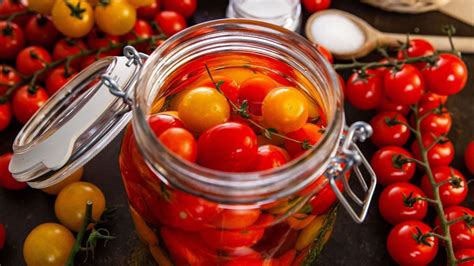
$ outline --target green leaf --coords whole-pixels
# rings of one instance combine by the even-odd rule
[[[313,147],[309,142],[309,140],[304,140],[301,144],[302,149],[304,150],[308,150],[312,148]]]
[[[248,112],[248,103],[245,99],[241,104],[238,110],[237,110],[240,116],[246,119],[250,119],[250,114]]]

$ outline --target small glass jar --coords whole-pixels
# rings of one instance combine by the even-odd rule
[[[262,265],[275,262],[284,265],[301,265],[314,260],[330,236],[336,215],[335,203],[337,198],[356,221],[363,222],[376,184],[375,176],[354,142],[370,136],[371,128],[363,123],[356,123],[349,128],[345,127],[342,92],[336,74],[328,63],[306,39],[292,32],[277,26],[257,21],[233,19],[208,22],[191,27],[173,36],[164,43],[148,58],[127,46],[124,57],[105,58],[80,73],[62,90],[51,98],[22,130],[14,143],[14,155],[9,169],[17,179],[37,188],[48,187],[60,181],[97,154],[134,116],[125,133],[119,159],[122,176],[128,197],[132,217],[138,234],[160,265]],[[211,73],[227,70],[237,80],[253,73],[271,77],[283,85],[296,87],[307,99],[325,125],[325,132],[317,144],[302,155],[280,167],[269,170],[245,173],[222,172],[187,162],[173,155],[156,137],[148,122],[149,116],[167,108],[169,95],[175,95],[206,73],[206,65]],[[361,200],[351,189],[347,179],[352,168],[365,194]],[[362,161],[370,174],[370,184],[367,185],[358,167]],[[342,191],[361,208],[360,215],[356,213]]]
[[[288,29],[294,31],[299,32],[302,21],[302,14],[300,0],[230,0],[228,6],[226,14],[227,18],[242,18],[259,20],[274,24]]]

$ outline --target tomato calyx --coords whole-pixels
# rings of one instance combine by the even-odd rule
[[[43,14],[39,14],[36,18],[36,22],[39,27],[43,27],[48,21],[48,19]]]
[[[10,23],[11,22],[7,22],[6,26],[2,30],[2,35],[5,36],[12,36],[13,34],[13,28]]]
[[[390,127],[398,125],[403,125],[405,124],[401,122],[401,121],[397,119],[398,115],[398,114],[395,115],[391,118],[386,117],[385,120],[385,124]]]
[[[99,5],[103,7],[105,7],[110,4],[111,0],[99,0],[98,2],[98,6]]]
[[[81,7],[81,1],[78,1],[76,5],[75,6],[69,2],[67,0],[66,3],[67,6],[70,10],[71,11],[70,16],[75,17],[81,20],[83,17],[83,13],[86,12],[86,9]],[[101,0],[100,2],[102,2]]]
[[[406,157],[401,154],[393,154],[392,157],[392,166],[397,169],[403,169],[403,165],[409,163],[411,163],[413,160],[410,158]]]
[[[414,204],[418,201],[421,200],[423,200],[417,197],[413,197],[413,192],[409,192],[411,193],[408,196],[408,197],[403,194],[402,195],[403,202],[406,207],[413,208]]]
[[[412,233],[411,232],[412,236],[418,244],[427,245],[425,246],[431,247],[432,245],[427,239],[430,237],[432,237],[432,234],[430,233],[423,234],[420,228],[419,227],[415,227],[415,228],[417,232],[416,234]]]
[[[309,204],[305,204],[297,213],[302,214],[311,215],[313,211],[313,207]],[[302,221],[305,218],[301,218]]]

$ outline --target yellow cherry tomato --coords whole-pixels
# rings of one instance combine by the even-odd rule
[[[184,90],[176,94],[171,98],[168,110],[174,111],[178,111],[179,106],[183,98],[186,94],[186,93],[190,91],[189,89],[185,90]]]
[[[288,223],[291,228],[295,230],[300,230],[304,228],[310,224],[316,217],[315,215],[309,215],[302,213],[296,213],[288,218]]]
[[[92,219],[98,222],[105,208],[105,198],[99,187],[87,182],[77,182],[68,185],[60,191],[55,202],[55,212],[56,216],[61,223],[73,231],[78,232],[82,226],[85,216],[86,204],[89,200],[93,202],[92,215]]]
[[[52,9],[55,3],[55,0],[28,0],[28,6],[31,10],[42,14],[47,15],[51,14]]]
[[[309,245],[315,240],[324,224],[325,219],[327,215],[323,215],[317,217],[308,225],[302,230],[296,242],[295,247],[296,250],[301,250],[308,246]]]
[[[156,1],[154,0],[127,0],[130,4],[136,8],[144,6],[148,6],[154,3]]]
[[[23,254],[25,261],[28,266],[63,266],[66,262],[74,244],[75,239],[72,233],[64,226],[56,223],[45,223],[36,227],[30,232],[25,241],[23,247]]]
[[[189,91],[184,95],[178,108],[179,117],[187,128],[194,132],[202,132],[207,129],[214,126],[225,122],[229,119],[230,113],[230,108],[226,98],[215,89],[207,87],[199,87]]]
[[[113,35],[123,35],[131,31],[136,21],[136,9],[129,3],[125,0],[99,0],[99,2],[95,9],[95,17],[97,26],[103,31],[108,34]]]
[[[69,37],[78,38],[82,37],[88,34],[91,30],[94,25],[93,11],[90,3],[84,0],[57,0],[54,5],[52,9],[52,20],[55,26],[60,32]]]
[[[276,88],[269,92],[264,99],[262,105],[262,114],[265,121],[271,128],[273,128],[282,133],[288,133],[296,130],[302,127],[307,122],[308,116],[308,102],[304,95],[295,88],[287,87],[279,87],[281,88]]]
[[[152,246],[153,245],[158,245],[159,242],[157,236],[156,236],[154,231],[149,227],[143,219],[134,208],[130,206],[130,211],[133,222],[134,222],[135,228],[139,237],[142,241],[148,245]]]
[[[82,177],[83,173],[83,167],[81,167],[69,176],[60,182],[52,186],[42,189],[42,191],[48,194],[53,195],[57,195],[63,188],[72,183],[74,183],[80,181]]]

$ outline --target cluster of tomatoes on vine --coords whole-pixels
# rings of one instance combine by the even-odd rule
[[[113,0],[101,1],[69,0],[65,1],[35,0],[29,1],[27,6],[16,0],[4,0],[0,5],[0,36],[0,132],[9,126],[13,117],[23,125],[44,104],[46,100],[81,70],[100,58],[107,56],[117,56],[121,54],[121,47],[132,42],[139,51],[149,53],[162,43],[163,39],[174,34],[187,27],[186,19],[194,13],[197,5],[196,0],[156,0]]]
[[[454,147],[447,135],[452,127],[452,117],[446,106],[448,96],[458,93],[465,87],[468,73],[465,63],[455,54],[436,51],[430,43],[422,39],[412,39],[398,53],[396,58],[386,58],[378,63],[361,64],[362,68],[354,72],[347,81],[344,91],[346,99],[356,108],[365,110],[376,109],[378,113],[369,121],[374,131],[371,141],[380,148],[371,158],[371,165],[377,177],[378,183],[384,187],[379,199],[379,210],[382,217],[394,226],[388,237],[387,248],[392,258],[399,264],[428,264],[437,254],[439,239],[429,233],[436,232],[442,234],[438,217],[432,227],[422,222],[426,216],[429,205],[433,203],[433,187],[425,173],[419,183],[413,180],[415,173],[417,162],[423,163],[421,147],[415,138],[409,146],[411,151],[405,148],[413,132],[421,134],[421,144],[427,150],[427,159],[436,183],[443,183],[439,188],[440,198],[448,221],[467,215],[474,215],[474,210],[460,205],[468,196],[468,182],[462,173],[450,166],[454,156]],[[450,231],[456,258],[460,259],[474,255],[474,232],[472,219],[465,219],[453,224]],[[468,146],[465,152],[466,165],[470,172],[474,175],[474,140]],[[459,265],[473,265],[471,261]]]

